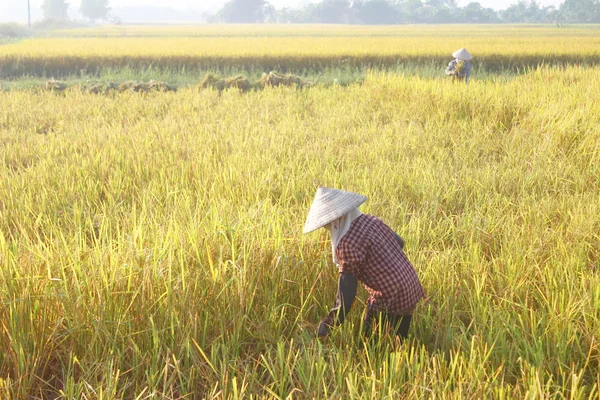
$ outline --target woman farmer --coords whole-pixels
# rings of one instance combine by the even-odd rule
[[[450,62],[445,72],[447,76],[452,76],[455,78],[460,80],[465,79],[466,83],[468,84],[469,79],[471,71],[471,65],[469,62],[473,57],[465,48],[461,48],[453,53],[452,55],[455,59]]]
[[[413,311],[418,301],[423,297],[424,293],[416,272],[403,251],[405,241],[382,221],[374,216],[361,213],[357,208],[367,200],[366,196],[354,193],[319,186],[304,227],[304,234],[323,227],[330,231],[334,262],[339,268],[337,299],[334,307],[320,323],[317,330],[318,337],[328,336],[332,327],[343,322],[353,303],[356,293],[358,280],[362,282],[369,293],[364,321],[365,333],[369,336],[374,317],[380,316],[394,327],[396,335],[403,339],[407,336]]]

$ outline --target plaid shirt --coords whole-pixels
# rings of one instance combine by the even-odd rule
[[[425,295],[415,270],[403,251],[397,239],[396,233],[381,220],[371,215],[364,214],[353,221],[348,231],[341,240],[336,249],[340,273],[351,274],[362,282],[370,295],[368,301],[366,320],[370,319],[374,313],[383,311],[396,315],[402,315],[411,314],[417,303]]]

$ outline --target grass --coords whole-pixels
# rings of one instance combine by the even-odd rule
[[[275,89],[248,93],[181,90],[176,93],[123,94],[103,96],[16,91],[0,94],[0,302],[0,396],[4,398],[239,398],[251,396],[265,398],[597,398],[599,389],[600,243],[599,97],[600,69],[571,67],[564,69],[545,68],[506,82],[473,81],[468,87],[440,79],[374,73],[362,85],[315,87],[309,90]],[[322,343],[314,338],[315,325],[333,303],[337,278],[325,232],[301,236],[301,228],[318,183],[369,195],[363,211],[380,216],[405,238],[407,251],[429,296],[415,311],[410,342],[393,349],[388,341],[363,347],[358,331],[365,291],[343,327]]]

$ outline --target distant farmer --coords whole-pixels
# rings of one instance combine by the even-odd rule
[[[323,337],[328,335],[332,327],[341,324],[350,310],[356,295],[358,281],[362,282],[370,295],[367,302],[367,309],[364,319],[365,335],[371,335],[372,323],[380,317],[383,323],[393,327],[397,336],[403,339],[407,337],[413,311],[418,301],[425,295],[416,272],[403,251],[404,242],[400,236],[379,219],[374,216],[362,213],[357,209],[368,197],[358,194],[319,186],[304,227],[304,234],[323,227],[330,231],[334,263],[338,266],[340,274],[338,284],[337,299],[334,307],[320,323],[317,330],[317,336]]]
[[[446,75],[451,76],[459,80],[465,80],[468,85],[468,83],[471,71],[471,65],[469,62],[473,58],[469,52],[465,48],[461,48],[453,53],[452,55],[455,59],[451,61],[445,71]]]

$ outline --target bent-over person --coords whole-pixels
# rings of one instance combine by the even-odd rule
[[[377,217],[359,212],[358,207],[367,200],[367,196],[325,187],[319,187],[305,224],[304,234],[323,227],[330,231],[334,263],[338,266],[339,274],[337,297],[335,305],[319,324],[317,331],[319,337],[327,336],[330,332],[331,328],[343,322],[355,299],[358,281],[362,282],[369,294],[363,326],[367,335],[371,334],[373,320],[379,317],[393,327],[397,336],[403,339],[407,337],[412,315],[418,301],[425,295],[416,272],[404,252],[404,242],[401,237]]]

